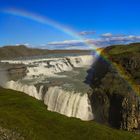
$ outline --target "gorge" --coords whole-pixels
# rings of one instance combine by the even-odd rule
[[[115,128],[131,131],[139,132],[140,126],[140,92],[139,81],[140,77],[139,72],[139,51],[140,47],[139,43],[135,44],[112,46],[108,47],[103,50],[100,56],[97,56],[89,54],[64,54],[60,56],[56,55],[38,58],[36,57],[34,58],[32,57],[24,59],[1,60],[1,64],[3,68],[5,67],[3,74],[7,72],[8,78],[3,78],[6,84],[3,85],[3,87],[23,92],[41,101],[46,105],[48,110],[62,114],[71,117],[79,118],[85,121],[93,120],[101,124],[108,125]]]
[[[34,59],[22,60],[4,60],[0,62],[21,66],[22,65],[27,66],[26,67],[26,71],[23,66],[22,67],[26,72],[25,76],[16,80],[8,80],[4,86],[6,88],[15,90],[23,92],[39,100],[42,100],[47,107],[48,110],[57,112],[61,114],[63,114],[69,117],[74,117],[79,118],[83,120],[92,120],[95,118],[94,117],[91,106],[90,101],[87,94],[90,88],[89,87],[84,81],[86,77],[87,73],[87,71],[93,62],[95,58],[91,55],[79,55],[75,56],[70,56],[47,58]]]

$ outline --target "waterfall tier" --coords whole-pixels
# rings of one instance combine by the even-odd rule
[[[54,87],[50,87],[46,88],[41,85],[38,90],[34,85],[29,85],[23,84],[19,82],[10,81],[6,83],[6,88],[12,89],[23,92],[39,100],[43,100],[45,105],[47,105],[48,108],[47,109],[51,111],[57,112],[61,114],[65,115],[69,117],[74,117],[79,118],[83,120],[93,120],[93,115],[89,99],[87,94],[76,93],[73,91],[68,91],[64,90],[60,87],[56,86]]]
[[[16,60],[14,61],[10,60],[8,61],[6,60],[2,62],[7,62],[11,64],[15,63],[16,64],[22,64],[26,65],[27,69],[27,73],[25,77],[24,78],[17,81],[8,81],[5,86],[7,88],[12,89],[23,92],[39,100],[42,100],[47,107],[48,110],[57,112],[61,114],[63,114],[69,117],[74,117],[79,118],[83,120],[93,120],[94,118],[91,107],[87,92],[88,92],[88,87],[84,82],[88,67],[93,63],[93,56],[89,55],[85,55],[81,56],[76,56],[57,58],[46,58],[42,59],[24,60]]]

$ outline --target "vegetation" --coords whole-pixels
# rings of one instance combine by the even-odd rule
[[[104,51],[105,55],[107,56],[109,60],[115,63],[121,67],[122,67],[122,69],[125,73],[126,74],[132,79],[129,80],[135,80],[133,81],[137,84],[140,84],[140,43],[132,43],[134,44],[124,45],[119,45],[107,47]]]
[[[129,53],[131,53],[140,52],[140,43],[130,43],[132,44],[124,45],[116,45],[110,46],[104,49],[106,50],[103,50],[107,53],[109,54],[107,55],[112,55],[110,56],[120,54],[126,53],[124,54]]]
[[[94,122],[84,122],[78,119],[70,118],[64,116],[57,113],[47,111],[46,107],[42,102],[38,101],[37,100],[22,93],[16,91],[8,90],[1,88],[0,89],[0,126],[3,128],[13,130],[15,131],[27,140],[70,140],[74,139],[79,140],[86,140],[84,139],[90,140],[94,140],[92,139],[99,140],[136,140],[140,139],[140,135],[137,135],[132,133],[116,130],[103,125],[100,125]]]
[[[102,51],[102,55],[106,57],[106,60],[102,57],[98,59],[94,66],[93,76],[92,83],[93,93],[91,96],[91,100],[95,117],[95,120],[101,123],[109,124],[113,127],[117,128],[121,128],[130,131],[136,131],[140,130],[140,108],[139,106],[140,102],[139,98],[140,94],[140,43],[132,43],[134,44],[124,45],[119,45],[111,46],[106,48]]]
[[[28,140],[83,140],[94,140],[138,140],[140,139],[140,135],[139,135],[121,130],[117,130],[107,126],[99,124],[94,121],[86,122],[73,118],[69,118],[54,112],[47,111],[47,108],[42,102],[30,97],[23,93],[11,90],[0,88],[0,139],[1,137],[1,131],[3,128],[2,132],[6,132],[6,135],[11,135],[8,133],[17,133],[17,135],[14,135],[17,140],[23,139]],[[91,96],[91,101],[93,106],[93,110],[95,115],[95,120],[101,123],[106,123],[116,128],[120,128],[128,130],[138,129],[139,124],[138,120],[140,120],[138,114],[139,107],[138,104],[137,96],[134,96],[133,91],[127,82],[121,74],[121,72],[115,69],[107,62],[102,59],[99,59],[94,66],[93,81],[94,85],[92,85],[93,90],[93,94]],[[103,53],[107,56],[110,61],[111,62],[121,66],[125,73],[129,75],[134,81],[135,79],[135,84],[138,84],[140,78],[139,76],[140,66],[139,62],[140,44],[129,44],[131,45],[111,46],[106,48]],[[18,57],[18,52],[11,57]],[[24,45],[22,49],[27,49]],[[2,57],[6,57],[5,53]],[[19,52],[22,52],[20,47]],[[10,50],[7,54],[11,53]],[[2,50],[0,52],[2,55]]]

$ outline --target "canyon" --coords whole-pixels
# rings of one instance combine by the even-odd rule
[[[8,79],[6,83],[3,87],[23,92],[39,100],[43,101],[46,106],[47,104],[47,109],[51,111],[57,112],[61,114],[65,115],[69,117],[74,117],[79,118],[83,120],[93,120],[94,116],[89,98],[88,97],[88,93],[90,89],[89,85],[84,82],[87,74],[87,70],[89,69],[93,62],[95,58],[94,59],[93,55],[88,54],[90,55],[86,55],[66,56],[45,58],[21,60],[2,60],[1,62],[5,64],[9,64],[9,65],[14,68],[7,68],[8,73],[12,73],[12,76]],[[14,72],[19,75],[18,79],[13,79],[14,75],[15,75]]]
[[[1,75],[2,82],[1,86],[5,88],[20,91],[41,101],[44,103],[49,111],[57,112],[66,116],[78,118],[82,120],[87,121],[93,120],[101,124],[103,124],[119,129],[130,131],[134,131],[139,133],[140,127],[140,90],[139,81],[140,77],[139,70],[139,48],[140,50],[139,44],[130,44],[125,46],[121,45],[108,47],[103,50],[100,56],[96,56],[96,54],[70,54],[52,55],[45,57],[32,57],[21,59],[5,60],[1,60]],[[4,75],[8,75],[5,78]]]

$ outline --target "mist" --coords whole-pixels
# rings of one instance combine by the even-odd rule
[[[5,87],[5,85],[8,80],[8,75],[6,71],[1,67],[0,68],[0,86]]]

